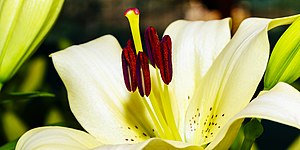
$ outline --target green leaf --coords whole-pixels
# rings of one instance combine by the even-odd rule
[[[14,150],[16,146],[18,139],[17,139],[15,140],[14,140],[6,144],[1,146],[0,149],[1,150]]]
[[[51,93],[45,92],[33,91],[35,92],[25,92],[27,93],[20,92],[6,93],[2,93],[0,96],[0,103],[4,103],[4,102],[12,100],[26,100],[39,97],[55,97],[55,95]]]

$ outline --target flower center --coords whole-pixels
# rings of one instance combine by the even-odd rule
[[[172,64],[171,51],[172,47],[171,38],[167,35],[164,36],[160,42],[157,33],[153,27],[148,27],[145,32],[146,54],[143,50],[140,36],[139,23],[139,10],[136,8],[130,8],[126,10],[124,15],[127,17],[129,22],[133,40],[128,40],[126,47],[123,48],[122,55],[122,64],[124,80],[126,87],[130,92],[134,92],[138,86],[140,95],[143,97],[144,95],[149,96],[151,89],[151,84],[149,66],[149,60],[153,67],[157,67],[159,70],[162,79],[164,83],[168,85],[171,81],[172,77]]]
[[[145,32],[145,37],[146,51],[143,51],[139,27],[139,10],[136,8],[130,8],[125,11],[125,15],[129,22],[133,40],[128,40],[127,45],[124,47],[121,55],[122,59],[122,65],[124,81],[128,91],[133,92],[138,88],[140,94],[143,98],[143,102],[151,118],[155,127],[155,136],[166,139],[182,141],[175,122],[168,86],[172,79],[173,72],[172,71],[172,44],[170,36],[166,35],[160,41],[156,31],[153,27],[148,27]],[[151,84],[149,64],[151,64],[156,70],[157,80],[152,81],[153,85],[157,88],[156,93],[152,94],[150,93],[151,89]]]

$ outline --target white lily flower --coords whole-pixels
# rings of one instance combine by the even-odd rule
[[[106,35],[84,44],[73,46],[53,54],[52,58],[56,69],[65,84],[71,109],[77,120],[87,132],[61,127],[43,127],[30,130],[21,137],[17,144],[16,149],[95,149],[149,149],[157,147],[161,149],[170,149],[174,148],[181,149],[227,149],[234,139],[244,118],[259,118],[268,119],[300,129],[300,93],[288,84],[279,83],[269,91],[265,91],[252,101],[250,101],[265,71],[269,54],[268,30],[277,26],[293,22],[298,16],[274,19],[251,18],[244,21],[232,39],[230,35],[230,19],[202,22],[204,21],[175,21],[166,29],[165,34],[171,36],[173,51],[173,78],[169,85],[163,85],[164,83],[159,77],[159,72],[150,65],[151,79],[151,91],[149,96],[141,97],[138,92],[129,93],[124,85],[121,60],[122,47],[112,35]]]

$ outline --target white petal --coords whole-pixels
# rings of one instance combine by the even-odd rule
[[[146,141],[139,143],[131,145],[124,145],[126,144],[120,145],[109,145],[101,146],[97,148],[94,149],[97,150],[143,150],[163,149],[174,149],[193,150],[203,150],[203,148],[202,147],[193,145],[186,143],[175,141],[165,140],[159,139],[155,139],[153,138]]]
[[[230,30],[230,18],[221,20],[205,21],[193,21],[179,20],[174,22],[168,26],[164,34],[166,35],[170,35],[172,42],[173,59],[174,67],[174,74],[178,79],[180,75],[181,76],[186,78],[190,76],[194,78],[199,76],[203,76],[208,70],[212,63],[222,50],[229,41],[231,37]],[[197,70],[196,74],[192,72],[193,70]]]
[[[300,94],[298,90],[285,83],[279,83],[269,91],[261,94],[239,113],[232,118],[220,132],[216,138],[209,146],[211,149],[219,143],[218,148],[224,148],[224,146],[230,146],[230,142],[227,143],[225,140],[236,135],[230,132],[231,131],[238,126],[241,121],[245,118],[259,118],[271,120],[277,122],[284,124],[300,129]]]
[[[230,42],[226,46],[212,65],[204,78],[199,90],[191,101],[186,120],[186,128],[188,141],[193,140],[195,142],[206,143],[212,141],[217,133],[225,124],[228,120],[244,108],[250,101],[264,73],[267,64],[269,53],[269,44],[267,32],[269,23],[273,20],[269,19],[257,18],[249,18],[242,22],[240,26]],[[197,139],[201,133],[200,129],[196,132],[192,131],[188,125],[193,118],[198,112],[203,116],[196,119],[199,124],[198,128],[204,130],[202,136],[202,139]],[[204,133],[204,132],[208,127],[211,132]],[[208,125],[213,123],[218,125],[210,126]],[[286,22],[282,18],[282,24]],[[287,20],[292,20],[296,18],[290,18]]]
[[[64,127],[53,126],[51,127],[43,127],[37,128],[30,130],[23,135],[19,140],[16,146],[16,150],[32,150],[41,149],[45,150],[49,149],[50,150],[55,149],[68,150],[73,150],[77,149],[80,150],[91,149],[103,145],[92,136],[87,133],[82,131]]]
[[[52,56],[55,67],[63,81],[67,89],[70,106],[72,111],[76,118],[83,127],[87,131],[94,136],[100,141],[106,144],[110,144],[130,142],[132,143],[147,139],[149,138],[149,135],[153,134],[151,124],[146,113],[145,108],[137,93],[129,93],[126,89],[123,79],[121,64],[121,47],[115,38],[109,34],[82,45],[74,46],[53,54]]]
[[[229,41],[231,37],[230,30],[230,19],[227,18],[222,20],[214,21],[193,21],[195,22],[180,20],[175,22],[169,25],[164,34],[170,36],[172,40],[172,49],[173,53],[172,57],[173,65],[173,77],[172,81],[169,86],[172,92],[172,88],[174,93],[170,94],[177,100],[178,104],[173,104],[174,107],[179,107],[179,112],[180,116],[179,121],[181,121],[180,129],[182,134],[184,129],[183,123],[186,109],[191,98],[194,94],[196,88],[199,81],[205,74],[215,59],[221,51]],[[179,116],[176,113],[175,116]]]

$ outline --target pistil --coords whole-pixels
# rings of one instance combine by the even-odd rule
[[[136,61],[131,64],[135,64],[135,70],[132,70],[137,77],[135,79],[137,82],[138,89],[141,96],[144,97],[144,95],[149,96],[151,89],[151,84],[149,67],[147,55],[143,52],[140,35],[139,22],[139,10],[136,8],[130,8],[126,10],[124,15],[126,16],[129,22],[133,39],[135,47],[136,53],[138,55]],[[126,80],[125,78],[127,78],[125,73],[124,78],[126,85]],[[125,72],[123,66],[123,73]],[[133,92],[135,91],[133,90],[128,90]]]
[[[138,9],[136,8],[130,8],[126,10],[124,15],[126,16],[129,22],[133,38],[136,51],[136,54],[138,54],[138,52],[143,52],[141,40],[140,36],[139,21],[139,15],[140,13]]]

